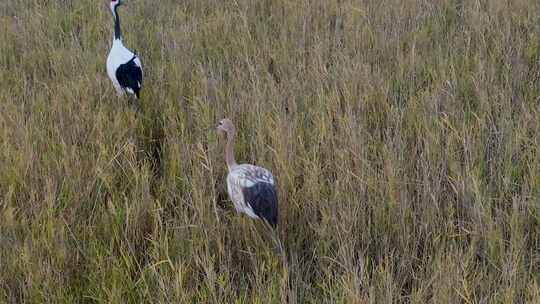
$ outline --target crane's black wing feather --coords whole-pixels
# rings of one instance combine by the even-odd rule
[[[267,221],[271,226],[276,227],[278,220],[278,201],[277,192],[274,185],[269,183],[263,182],[259,182],[254,185],[250,187],[246,187],[242,188],[244,199],[245,202],[250,205],[254,212],[258,217],[263,219]]]
[[[136,55],[131,60],[119,66],[116,72],[116,77],[119,83],[126,92],[129,89],[135,94],[137,98],[139,98],[139,94],[142,84],[142,69],[135,63]]]

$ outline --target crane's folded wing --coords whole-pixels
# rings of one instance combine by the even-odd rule
[[[135,63],[136,55],[131,60],[126,63],[120,65],[116,72],[116,77],[120,85],[127,91],[131,93],[136,94],[139,98],[139,92],[142,86],[142,69]]]
[[[259,182],[249,187],[243,187],[242,191],[244,198],[245,203],[249,204],[257,216],[266,220],[271,225],[275,227],[278,221],[278,203],[277,192],[274,185],[266,182]]]

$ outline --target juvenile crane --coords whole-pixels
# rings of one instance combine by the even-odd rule
[[[235,128],[231,120],[224,119],[219,122],[218,131],[226,133],[227,139],[225,150],[225,158],[229,172],[227,178],[227,184],[229,196],[233,202],[236,210],[238,213],[242,212],[253,218],[257,219],[261,218],[269,223],[272,227],[276,227],[278,220],[278,202],[276,186],[273,175],[266,169],[248,164],[237,164],[234,157],[234,153],[233,149],[236,132]]]
[[[110,7],[114,20],[114,37],[112,47],[107,59],[107,72],[116,90],[117,95],[121,96],[126,92],[138,98],[142,87],[142,82],[143,74],[141,62],[139,57],[128,49],[123,45],[120,24],[120,19],[117,11],[118,7],[123,4],[122,0],[112,0],[110,3]]]

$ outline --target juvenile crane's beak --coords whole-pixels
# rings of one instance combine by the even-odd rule
[[[224,130],[221,122],[219,122],[216,126],[216,130],[219,132],[225,132],[225,130]]]

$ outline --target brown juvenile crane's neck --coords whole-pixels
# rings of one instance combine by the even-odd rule
[[[225,149],[225,153],[226,163],[228,167],[230,171],[234,166],[238,165],[237,164],[234,157],[234,145],[235,135],[235,131],[234,129],[232,130],[227,132],[227,143]]]

